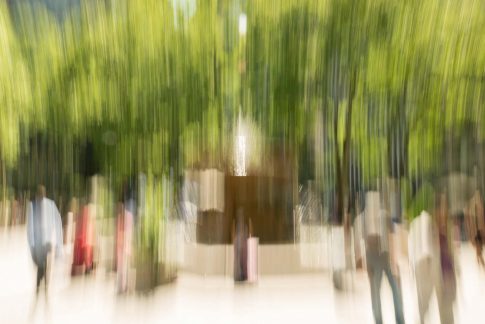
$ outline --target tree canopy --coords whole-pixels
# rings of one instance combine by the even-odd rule
[[[128,175],[140,170],[157,174],[180,173],[182,168],[205,158],[213,166],[224,165],[230,154],[239,115],[254,122],[262,138],[278,139],[294,150],[299,168],[315,170],[307,176],[318,179],[322,190],[336,189],[343,202],[357,182],[365,185],[382,176],[420,178],[450,171],[459,153],[449,154],[464,137],[480,144],[484,141],[485,19],[484,1],[392,0],[303,0],[266,1],[124,0],[111,1],[66,1],[65,5],[27,1],[1,3],[0,9],[0,157],[6,166],[14,168],[20,157],[31,154],[32,146],[27,144],[37,134],[43,134],[52,144],[65,170],[73,170],[76,157],[72,153],[81,141],[89,141],[102,172]],[[238,33],[238,21],[243,13],[247,19],[247,33]]]

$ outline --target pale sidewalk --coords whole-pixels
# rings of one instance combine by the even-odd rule
[[[263,276],[257,285],[247,286],[235,286],[230,278],[216,277],[204,277],[181,273],[175,284],[158,288],[154,293],[148,296],[132,296],[117,297],[115,291],[114,276],[97,275],[73,280],[66,276],[66,265],[58,264],[55,271],[48,303],[41,297],[34,308],[34,292],[35,278],[34,267],[30,258],[24,227],[18,227],[8,231],[0,230],[0,323],[197,323],[372,323],[369,287],[366,274],[359,272],[354,276],[354,291],[342,293],[334,292],[329,274],[304,274],[285,276]],[[485,272],[478,270],[473,249],[468,245],[463,245],[460,254],[462,274],[459,279],[460,285],[456,307],[456,323],[482,323],[485,304]],[[416,323],[416,298],[406,262],[401,262],[405,314],[407,323]],[[386,323],[393,323],[393,309],[390,289],[385,281],[382,293],[383,315]],[[430,313],[430,323],[438,323],[436,302],[432,301]]]

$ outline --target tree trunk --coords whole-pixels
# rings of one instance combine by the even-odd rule
[[[353,99],[355,92],[356,75],[354,74],[350,82],[349,101],[346,112],[345,129],[345,136],[343,144],[343,148],[342,157],[340,157],[338,138],[338,117],[339,113],[338,102],[335,103],[334,124],[335,163],[336,167],[336,189],[337,193],[336,202],[336,220],[337,224],[343,224],[343,216],[348,209],[349,201],[349,165],[350,153],[351,133],[351,129],[353,105]]]
[[[345,136],[343,146],[342,158],[341,160],[338,143],[338,101],[335,106],[334,123],[335,157],[336,167],[336,188],[337,192],[336,203],[336,221],[338,225],[343,225],[344,242],[343,251],[345,258],[345,267],[349,265],[350,247],[350,225],[350,218],[348,214],[349,196],[349,163],[350,153],[351,131],[351,127],[353,104],[353,100],[355,89],[356,76],[355,73],[350,81],[349,94],[349,101],[346,113],[345,128]],[[344,278],[344,270],[334,270],[333,275],[333,280],[334,288],[342,291],[345,287]]]
[[[342,223],[343,198],[343,184],[341,164],[340,154],[339,150],[338,133],[338,122],[339,112],[338,101],[336,101],[334,109],[334,145],[335,157],[336,179],[335,185],[336,189],[336,198],[335,196],[336,202],[335,201],[334,219],[335,223],[340,224]]]

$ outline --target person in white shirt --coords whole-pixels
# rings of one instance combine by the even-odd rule
[[[38,293],[41,280],[45,279],[45,285],[47,293],[49,274],[49,268],[48,261],[51,253],[55,253],[55,256],[60,256],[62,252],[63,241],[62,226],[61,218],[58,210],[54,202],[46,197],[45,186],[39,185],[37,189],[36,198],[28,204],[26,213],[27,223],[27,233],[29,246],[33,260],[37,267],[37,275],[36,290]]]
[[[439,271],[438,254],[439,248],[437,240],[437,232],[434,221],[429,213],[423,210],[410,224],[408,243],[409,259],[410,265],[415,277],[418,300],[419,315],[422,323],[429,307],[431,295],[434,289],[437,289],[439,282]]]
[[[367,269],[371,291],[372,308],[375,321],[378,324],[382,323],[381,299],[380,294],[383,273],[387,277],[392,290],[394,305],[396,323],[400,324],[404,324],[404,319],[402,298],[398,275],[397,265],[392,254],[392,222],[388,213],[381,208],[380,197],[379,192],[371,191],[366,194],[363,224],[365,234],[366,256]]]

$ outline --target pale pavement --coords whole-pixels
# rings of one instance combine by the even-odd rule
[[[101,273],[91,276],[72,280],[66,275],[67,267],[60,262],[56,266],[49,296],[47,302],[42,293],[36,303],[34,291],[35,281],[35,270],[29,254],[24,226],[7,230],[0,228],[0,323],[80,323],[84,324],[107,323],[291,323],[373,323],[368,282],[366,275],[361,272],[355,273],[353,289],[348,292],[334,292],[329,274],[307,274],[284,276],[263,276],[256,285],[234,285],[231,278],[213,277],[204,277],[181,273],[176,283],[160,287],[148,295],[117,296],[115,292],[114,276]],[[465,244],[460,251],[461,271],[455,315],[457,323],[485,323],[485,272],[477,268],[473,249]],[[417,323],[416,298],[407,266],[404,261],[401,265],[406,323]],[[382,304],[385,323],[394,323],[391,291],[385,280],[382,291]],[[433,299],[429,316],[429,323],[438,323],[437,304]]]

